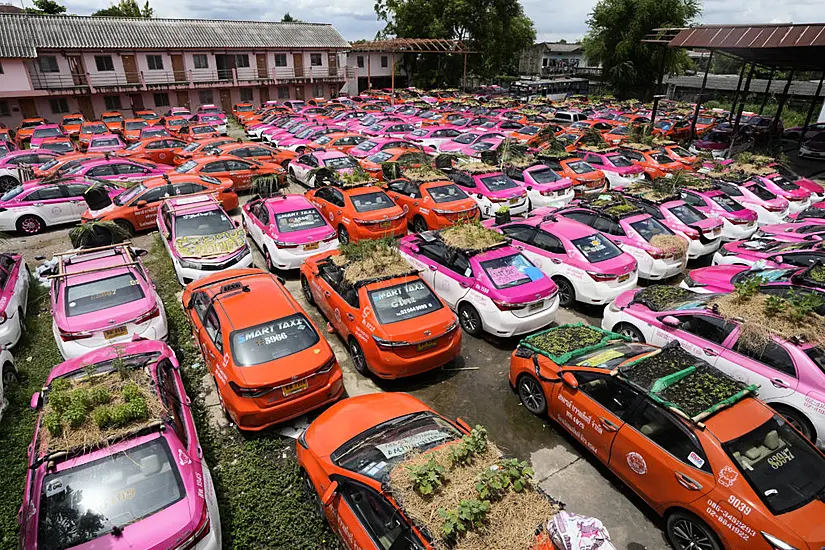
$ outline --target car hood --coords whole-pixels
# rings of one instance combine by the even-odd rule
[[[798,535],[812,549],[825,548],[825,522],[816,519],[825,517],[825,502],[816,499],[805,506],[793,511],[782,514],[779,518],[784,525]]]
[[[825,188],[821,185],[807,178],[799,178],[794,182],[802,188],[807,190],[814,194],[821,194],[825,192]]]
[[[690,277],[695,283],[711,287],[720,291],[731,291],[734,287],[731,281],[734,276],[749,269],[747,266],[735,265],[719,265],[695,269],[689,272]]]
[[[246,244],[245,232],[242,228],[211,235],[180,237],[175,238],[173,249],[179,256],[184,258],[205,259],[216,262],[234,254]]]

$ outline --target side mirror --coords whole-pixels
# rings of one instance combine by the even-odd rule
[[[144,207],[149,203],[145,200],[139,200],[136,204],[137,207],[140,208]]]
[[[410,245],[409,249],[410,247],[411,252],[418,254],[420,251],[418,245]]]
[[[773,258],[773,261],[777,263],[784,263],[783,256],[780,255]]]
[[[329,506],[334,498],[338,490],[338,485],[337,481],[333,481],[322,496],[321,501],[324,506]]]
[[[161,231],[163,237],[168,240],[170,239],[171,235],[170,231],[167,229],[165,229]]]
[[[668,326],[676,328],[680,326],[681,322],[680,323],[679,319],[674,316],[670,315],[666,316],[661,319],[662,323]]]
[[[577,380],[574,374],[570,372],[563,372],[561,376],[562,382],[568,386],[572,389],[577,389],[579,385]]]
[[[233,223],[235,227],[240,227],[241,225],[240,221],[238,220],[233,220]]]
[[[30,406],[33,410],[37,410],[40,408],[42,400],[42,393],[39,391],[33,394],[30,402]]]
[[[467,431],[468,433],[472,431],[472,429],[470,425],[462,418],[458,417],[456,420],[456,424],[462,429]]]
[[[285,285],[285,281],[286,282],[284,278],[279,276],[276,276],[277,281],[283,285]]]

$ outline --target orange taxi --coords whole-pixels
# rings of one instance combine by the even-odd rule
[[[427,162],[427,158],[419,148],[405,147],[392,147],[374,153],[366,158],[358,159],[359,164],[370,177],[380,181],[384,179],[382,168],[383,163],[395,162],[413,165],[420,165]]]
[[[224,137],[212,138],[199,141],[195,141],[189,142],[187,146],[181,151],[175,154],[172,162],[177,166],[196,156],[201,156],[207,148],[223,144],[235,143],[236,139],[225,136]]]
[[[130,118],[124,120],[123,127],[121,132],[124,140],[128,143],[133,143],[139,140],[141,130],[149,125],[146,120],[139,118]]]
[[[612,145],[617,145],[622,143],[628,140],[630,135],[630,131],[628,126],[624,125],[620,125],[615,127],[602,135],[605,141]]]
[[[135,118],[139,118],[145,120],[149,126],[159,125],[161,118],[155,111],[149,110],[139,110],[134,112]]]
[[[189,121],[188,117],[179,115],[175,116],[171,116],[165,117],[161,120],[160,125],[164,126],[171,135],[177,137],[181,128],[188,125]]]
[[[668,156],[667,154],[651,147],[645,149],[621,147],[621,151],[622,155],[629,159],[632,163],[641,166],[645,171],[645,175],[652,179],[665,177],[669,174],[673,174],[686,168],[685,164]]]
[[[702,112],[697,119],[695,130],[696,135],[700,137],[712,130],[719,122],[719,120],[713,112]]]
[[[185,139],[199,141],[207,139],[220,137],[220,133],[215,128],[208,124],[191,124],[183,126],[178,130],[178,137]]]
[[[688,150],[681,146],[676,144],[663,145],[662,150],[672,159],[682,163],[688,168],[694,169],[699,167],[699,156],[692,153]]]
[[[475,201],[449,179],[437,179],[426,181],[415,181],[404,178],[389,182],[386,186],[387,193],[400,207],[408,209],[406,216],[408,223],[416,233],[449,227],[461,221],[480,219],[480,212]]]
[[[78,143],[81,149],[85,151],[89,145],[93,135],[98,135],[110,133],[108,125],[101,121],[87,121],[81,125],[78,136]]]
[[[572,326],[556,327],[524,339],[512,354],[509,379],[526,410],[555,420],[663,518],[666,537],[675,550],[764,550],[817,549],[825,546],[825,531],[821,520],[825,515],[825,456],[780,415],[754,397],[757,386],[746,386],[677,346],[658,349],[603,330],[601,343],[577,350],[575,346],[562,357],[543,352],[541,340]],[[702,391],[709,382],[712,392]]]
[[[603,192],[609,187],[609,183],[601,170],[598,169],[578,158],[552,159],[547,158],[542,161],[560,176],[564,178],[569,178],[573,183],[575,195],[578,198]]]
[[[71,137],[75,137],[79,135],[81,126],[85,121],[84,116],[80,113],[73,113],[62,116],[60,124],[63,128],[65,134]]]
[[[240,103],[233,104],[232,109],[232,113],[237,119],[240,113],[245,113],[255,112],[255,105],[250,102],[242,102]]]
[[[118,111],[106,111],[101,114],[101,119],[108,129],[108,133],[120,133],[123,129],[123,123],[125,119],[122,113]]]
[[[83,223],[95,221],[113,221],[131,233],[144,230],[157,229],[157,211],[165,198],[186,195],[212,194],[225,211],[229,212],[237,208],[239,204],[238,196],[232,188],[232,182],[227,179],[219,179],[211,177],[172,173],[158,177],[147,179],[110,199],[108,195],[98,197],[84,196],[89,208],[80,218]]]
[[[198,175],[231,180],[236,192],[251,189],[254,177],[274,175],[278,177],[282,186],[286,180],[286,172],[280,164],[239,158],[231,155],[206,155],[188,160],[176,167],[174,171],[180,174]]]
[[[157,163],[169,165],[173,165],[173,160],[176,154],[182,151],[186,147],[188,143],[179,139],[168,137],[159,137],[155,138],[144,139],[136,142],[116,154],[116,156],[127,157],[137,160],[142,158]]]
[[[352,132],[336,132],[320,136],[313,141],[307,144],[307,149],[316,150],[324,149],[325,150],[335,150],[348,154],[351,149],[364,141],[368,139],[365,135]]]
[[[26,118],[21,121],[15,132],[15,144],[18,149],[23,149],[30,141],[35,128],[42,125],[44,125],[48,122],[42,117],[34,117],[32,118]]]
[[[406,211],[396,204],[381,187],[366,186],[343,188],[329,186],[311,189],[306,194],[307,199],[317,207],[323,216],[336,230],[340,244],[345,244],[362,240],[386,237],[401,237],[407,233]]]
[[[286,149],[282,149],[272,146],[260,143],[248,142],[229,142],[216,145],[210,145],[208,148],[210,154],[221,155],[227,155],[264,162],[279,164],[285,169],[289,162],[299,156],[296,152]]]
[[[45,178],[55,176],[60,176],[84,161],[96,159],[105,157],[103,153],[73,152],[60,155],[49,161],[33,168],[34,172],[35,178]]]
[[[288,420],[338,400],[344,391],[343,376],[332,349],[300,305],[274,275],[258,269],[233,269],[213,274],[186,286],[182,298],[184,308],[209,371],[214,378],[223,410],[241,430],[256,431]]]

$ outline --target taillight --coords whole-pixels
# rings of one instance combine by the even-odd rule
[[[193,535],[186,540],[180,545],[176,547],[176,550],[191,550],[195,548],[199,542],[207,537],[211,530],[211,524],[208,513],[208,508],[204,502],[202,515]]]
[[[792,196],[787,198],[787,200],[794,202],[800,202],[808,199],[805,197],[795,197]]]
[[[66,342],[90,338],[94,334],[91,332],[70,332],[59,329],[59,335],[62,341]]]
[[[272,388],[250,388],[242,387],[237,384],[233,381],[229,381],[229,385],[233,392],[240,397],[249,398],[253,398],[260,397],[270,392]]]
[[[134,324],[141,324],[151,319],[159,317],[160,313],[159,306],[155,306],[152,310],[140,316],[133,321]]]
[[[334,356],[330,359],[316,371],[316,374],[325,374],[331,371],[334,366],[335,366],[336,362],[336,358]]]
[[[383,339],[373,335],[373,339],[379,348],[384,349],[393,349],[393,348],[409,346],[411,344],[405,341],[392,341]]]
[[[594,281],[599,282],[604,282],[614,280],[618,278],[618,275],[601,273],[591,271],[587,271],[587,273]]]
[[[728,218],[728,221],[736,225],[745,225],[751,223],[751,221],[749,220],[737,218]]]
[[[299,245],[296,243],[288,242],[284,242],[275,240],[274,243],[278,248],[287,248],[285,249],[293,248],[297,248]]]
[[[699,232],[697,231],[689,230],[685,230],[684,232],[685,236],[692,240],[699,240],[700,236]]]
[[[657,259],[661,259],[665,257],[666,255],[663,250],[657,249],[653,249],[655,250],[646,250],[646,251],[652,258]]]
[[[764,207],[766,211],[775,212],[781,212],[785,210],[785,207],[781,206],[765,205]]]
[[[492,300],[499,310],[503,311],[507,311],[523,309],[527,304],[521,303],[511,303],[504,301],[496,300]]]

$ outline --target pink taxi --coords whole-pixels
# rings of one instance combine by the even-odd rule
[[[30,275],[28,268],[21,254],[15,253],[1,253],[0,258],[0,348],[4,349],[14,347],[19,340],[25,328],[25,315],[27,310]],[[0,407],[2,407],[2,395],[0,395]]]
[[[91,136],[87,151],[90,153],[104,153],[121,151],[125,149],[126,145],[118,134],[100,134]]]
[[[107,158],[95,159],[79,164],[66,172],[65,176],[74,176],[78,177],[85,176],[98,178],[113,181],[125,181],[138,182],[163,175],[169,170],[169,166],[162,166],[147,162],[136,162],[128,158]]]
[[[491,218],[501,209],[506,207],[512,215],[520,215],[528,212],[529,206],[526,188],[519,185],[507,175],[494,166],[490,166],[489,172],[481,173],[472,173],[462,170],[461,165],[457,164],[454,168],[447,171],[451,180],[471,197],[475,200],[482,217]]]
[[[734,182],[718,180],[714,182],[720,191],[733,198],[743,206],[757,213],[757,225],[761,227],[765,225],[783,223],[789,218],[789,204],[787,200],[778,196],[767,189],[760,182],[750,181],[739,184]]]
[[[35,128],[33,131],[30,143],[30,149],[38,149],[46,138],[65,137],[66,135],[62,127],[58,124],[44,124]]]
[[[789,214],[797,214],[811,205],[811,192],[797,184],[785,178],[778,174],[774,174],[767,176],[756,176],[752,179],[762,184],[765,188],[779,197],[786,199],[789,203]]]
[[[593,167],[603,172],[607,180],[611,189],[630,185],[635,182],[643,178],[645,171],[643,167],[634,163],[617,150],[609,150],[601,152],[580,151],[576,154]]]
[[[813,242],[789,242],[772,239],[753,239],[724,244],[715,254],[713,260],[713,265],[735,265],[752,266],[757,263],[766,267],[806,267],[818,261],[825,264],[825,241]]]
[[[791,242],[815,242],[825,239],[825,219],[819,218],[808,218],[792,223],[784,223],[768,225],[761,227],[755,234],[755,238],[769,238],[780,241]]]
[[[520,186],[526,189],[528,201],[528,212],[534,208],[551,207],[563,207],[572,201],[576,195],[571,178],[561,176],[550,167],[543,164],[522,168],[507,166],[504,173]]]
[[[757,213],[745,207],[733,198],[717,189],[699,190],[684,188],[679,191],[681,199],[708,217],[722,220],[722,241],[732,241],[750,238],[757,230]]]
[[[217,115],[221,120],[226,121],[226,115],[224,111],[217,106],[213,104],[202,104],[198,109],[195,114],[200,115]]]

